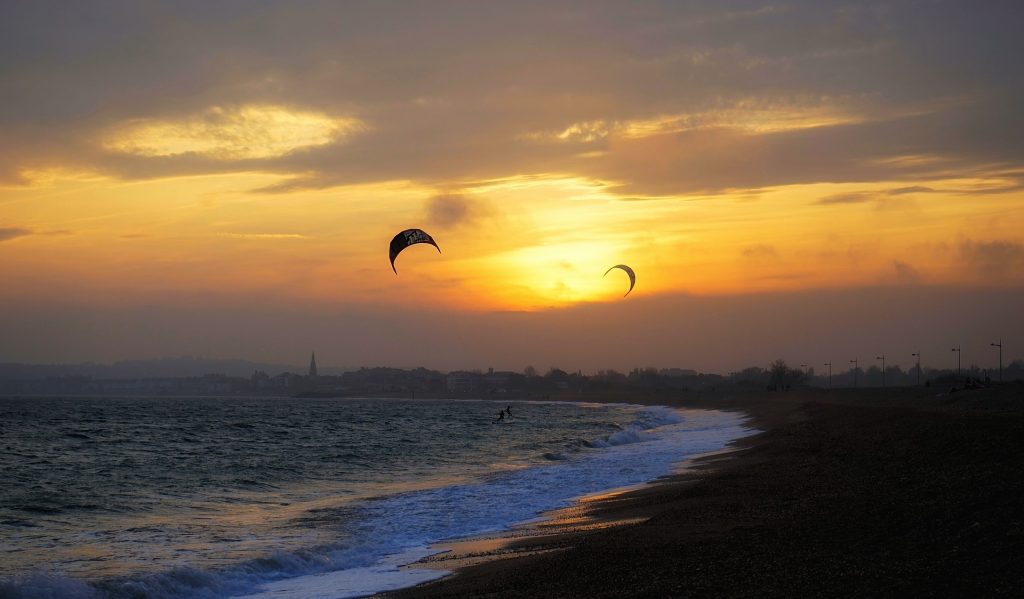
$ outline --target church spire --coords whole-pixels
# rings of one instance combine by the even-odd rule
[[[312,352],[308,375],[311,377],[315,377],[318,376],[317,372],[317,368],[315,356],[315,352]]]

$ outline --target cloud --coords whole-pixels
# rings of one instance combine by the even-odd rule
[[[311,239],[307,235],[291,233],[273,233],[261,232],[259,233],[222,233],[221,236],[237,239],[256,240],[261,240],[265,239],[270,240],[293,239]]]
[[[1011,241],[980,241],[966,240],[961,242],[959,248],[960,256],[968,267],[988,277],[997,277],[1024,270],[1024,244]]]
[[[549,131],[532,132],[521,135],[523,139],[556,143],[568,143],[587,144],[612,137],[627,138],[641,138],[653,135],[705,129],[726,129],[749,133],[768,133],[863,122],[867,117],[851,112],[849,108],[839,105],[821,105],[819,100],[810,97],[789,101],[753,100],[748,99],[740,100],[730,107],[719,106],[709,110],[687,113],[617,121],[612,121],[600,119],[573,123],[565,127]]]
[[[145,119],[132,121],[114,127],[103,143],[104,148],[117,152],[147,157],[154,157],[196,154],[218,160],[267,158],[284,155],[297,150],[330,144],[345,139],[367,127],[358,119],[347,117],[333,117],[323,114],[280,106],[247,105],[235,107],[214,106],[197,115],[175,120]]]
[[[9,240],[24,236],[32,235],[32,231],[21,227],[9,227],[5,228],[0,228],[0,242]]]
[[[778,255],[777,251],[774,246],[766,244],[757,244],[744,247],[742,250],[742,255],[747,258],[764,258],[777,257]]]

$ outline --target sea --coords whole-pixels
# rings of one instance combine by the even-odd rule
[[[0,599],[200,598],[297,599],[357,597],[418,584],[447,573],[436,570],[403,567],[437,551],[436,543],[503,531],[590,494],[641,484],[673,472],[688,457],[718,450],[751,431],[741,414],[716,411],[588,402],[374,399],[77,397],[73,398],[0,398]]]

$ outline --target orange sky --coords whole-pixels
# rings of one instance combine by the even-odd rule
[[[938,5],[928,28],[900,8],[707,3],[683,7],[594,3],[562,6],[484,7],[442,3],[434,11],[312,3],[303,10],[226,4],[213,8],[123,7],[109,16],[83,6],[59,15],[43,6],[21,6],[23,31],[6,31],[0,136],[0,301],[24,311],[55,298],[95,310],[175,303],[177,297],[250,298],[296,308],[310,305],[473,314],[546,311],[657,298],[793,293],[874,288],[1017,289],[1024,287],[1024,149],[1020,136],[1019,71],[1012,68],[1012,36],[995,10],[964,26],[956,6]],[[385,258],[391,235],[411,226],[428,230],[444,252],[418,245],[400,255],[396,277]],[[618,262],[635,268],[638,286],[628,298],[623,273],[602,274]],[[45,346],[23,355],[11,339],[0,359],[38,359]],[[106,359],[131,357],[133,343],[103,350]],[[92,13],[88,32],[76,24],[77,12]],[[202,352],[170,342],[165,353]],[[346,365],[359,365],[357,352],[345,350]],[[930,52],[940,37],[952,48]]]
[[[691,293],[716,294],[876,285],[924,284],[1013,286],[1024,282],[1024,271],[971,260],[970,252],[1014,240],[1024,228],[1024,193],[998,177],[783,185],[708,195],[694,193],[640,200],[619,196],[615,184],[571,173],[523,175],[453,186],[391,181],[271,194],[254,190],[281,182],[279,175],[252,172],[194,175],[125,181],[96,173],[54,171],[28,174],[29,183],[0,189],[5,218],[29,233],[5,241],[1,275],[20,283],[6,293],[28,296],[78,289],[95,302],[112,292],[145,296],[169,290],[200,292],[229,288],[236,291],[325,300],[412,303],[473,310],[535,310],[582,302],[619,301],[626,278],[601,276],[609,266],[623,261],[639,272],[637,294]],[[414,246],[399,258],[399,278],[386,265],[386,247],[392,235],[406,227],[423,227],[435,236],[444,253]]]

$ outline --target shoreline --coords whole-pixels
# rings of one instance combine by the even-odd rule
[[[749,426],[752,417],[738,410],[670,405],[663,401],[633,402],[629,398],[616,395],[592,401],[572,397],[555,399],[529,400],[541,403],[597,403],[629,405],[647,407],[667,407],[684,415],[688,413],[716,412],[722,414],[740,414],[744,431],[724,447],[688,456],[673,465],[670,471],[653,479],[626,486],[601,490],[578,497],[569,505],[544,511],[534,518],[515,524],[504,530],[435,543],[428,547],[430,554],[413,563],[401,567],[405,569],[437,571],[443,575],[412,587],[377,593],[372,596],[388,596],[392,593],[405,591],[454,576],[466,568],[512,558],[554,553],[567,548],[563,542],[579,535],[639,523],[645,519],[641,516],[611,516],[600,514],[601,507],[617,499],[660,484],[667,480],[688,476],[694,470],[705,468],[713,461],[725,459],[738,449],[733,444],[763,431]]]
[[[638,403],[661,403],[675,407],[743,410],[760,432],[734,441],[727,456],[695,461],[691,468],[635,489],[586,504],[586,517],[625,524],[521,538],[461,564],[441,580],[381,595],[406,598],[466,596],[569,597],[772,595],[1020,595],[1024,589],[1024,509],[1019,498],[1024,494],[1024,386],[1013,384],[979,391],[943,394],[931,389],[875,389],[746,394],[727,397],[642,398]]]
[[[647,482],[585,495],[574,500],[572,505],[547,511],[532,520],[515,525],[508,530],[437,543],[430,547],[431,551],[438,551],[404,567],[415,569],[428,569],[446,572],[444,577],[429,582],[435,582],[456,574],[467,567],[513,558],[557,552],[569,548],[564,543],[580,535],[640,523],[647,519],[642,515],[611,515],[604,511],[619,500],[672,481],[697,475],[698,471],[715,467],[719,461],[727,461],[734,452],[739,451],[733,444],[752,435],[747,435],[732,442],[727,447],[691,456],[678,463],[672,472]]]

